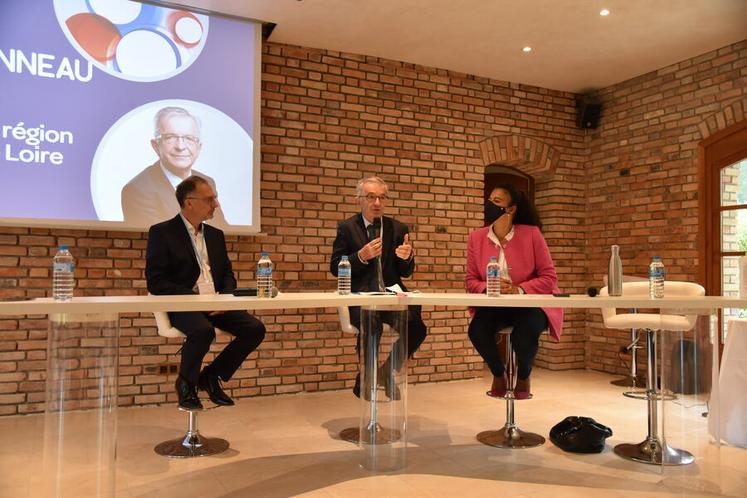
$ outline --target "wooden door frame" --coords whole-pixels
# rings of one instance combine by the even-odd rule
[[[721,282],[720,259],[714,258],[714,244],[720,244],[720,175],[721,169],[747,157],[747,120],[744,120],[712,135],[698,144],[698,173],[700,189],[699,204],[699,231],[701,235],[699,245],[699,280],[706,290],[706,295],[721,295]]]

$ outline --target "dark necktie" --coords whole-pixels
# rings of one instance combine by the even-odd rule
[[[377,226],[373,224],[369,224],[367,228],[368,238],[369,241],[376,239],[379,235],[377,228]]]
[[[383,292],[385,289],[383,278],[381,260],[381,255],[372,259],[370,263],[375,265],[373,274],[369,285],[371,291],[376,291]],[[370,224],[367,228],[367,233],[369,241],[372,241],[380,236],[380,224]]]

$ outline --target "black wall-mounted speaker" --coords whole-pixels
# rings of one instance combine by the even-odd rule
[[[602,109],[601,103],[587,99],[580,99],[577,104],[577,127],[585,129],[594,129],[598,127]]]
[[[272,33],[276,26],[276,23],[268,22],[263,22],[262,25],[262,40],[267,41]]]

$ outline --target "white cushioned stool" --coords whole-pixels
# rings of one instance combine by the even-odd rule
[[[604,327],[618,329],[641,329],[645,331],[647,355],[646,396],[648,407],[648,430],[646,439],[638,444],[620,444],[614,447],[615,454],[623,458],[649,464],[666,465],[683,465],[692,463],[695,459],[692,454],[684,450],[670,447],[658,435],[658,416],[656,403],[663,395],[658,385],[657,378],[658,371],[656,345],[658,332],[662,330],[680,332],[692,330],[697,322],[697,314],[685,315],[658,313],[626,313],[618,314],[616,308],[601,308]],[[664,297],[682,296],[686,297],[705,296],[705,289],[698,284],[686,282],[668,282],[664,284]],[[623,297],[649,295],[649,282],[623,282]],[[607,296],[609,290],[605,287],[600,290],[600,296]]]
[[[513,327],[502,328],[498,333],[504,336],[506,343],[506,363],[505,367],[508,380],[507,390],[505,396],[499,398],[506,400],[506,422],[501,429],[480,432],[476,437],[478,441],[486,445],[504,448],[529,448],[543,445],[546,439],[539,434],[523,431],[516,425],[514,405],[515,399],[514,392],[517,378],[517,370],[515,356],[511,342],[511,334]],[[528,400],[532,397],[530,393]]]
[[[214,407],[199,409],[189,409],[178,407],[180,411],[188,412],[188,427],[185,434],[182,438],[173,439],[162,442],[155,446],[154,450],[158,455],[174,458],[187,458],[201,456],[209,456],[223,453],[229,446],[229,441],[219,438],[210,438],[202,436],[199,432],[197,415],[201,411],[216,408]],[[178,337],[186,337],[183,333],[171,325],[167,312],[154,312],[158,332],[160,336],[171,338]],[[221,330],[216,328],[216,334],[226,334]]]

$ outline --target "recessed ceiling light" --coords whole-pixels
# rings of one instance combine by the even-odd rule
[[[601,16],[607,16],[611,13],[610,12],[609,10],[605,8],[606,9],[602,9],[599,14]]]
[[[522,48],[522,50],[523,52],[528,53],[532,51],[532,48],[530,46],[526,46]]]

